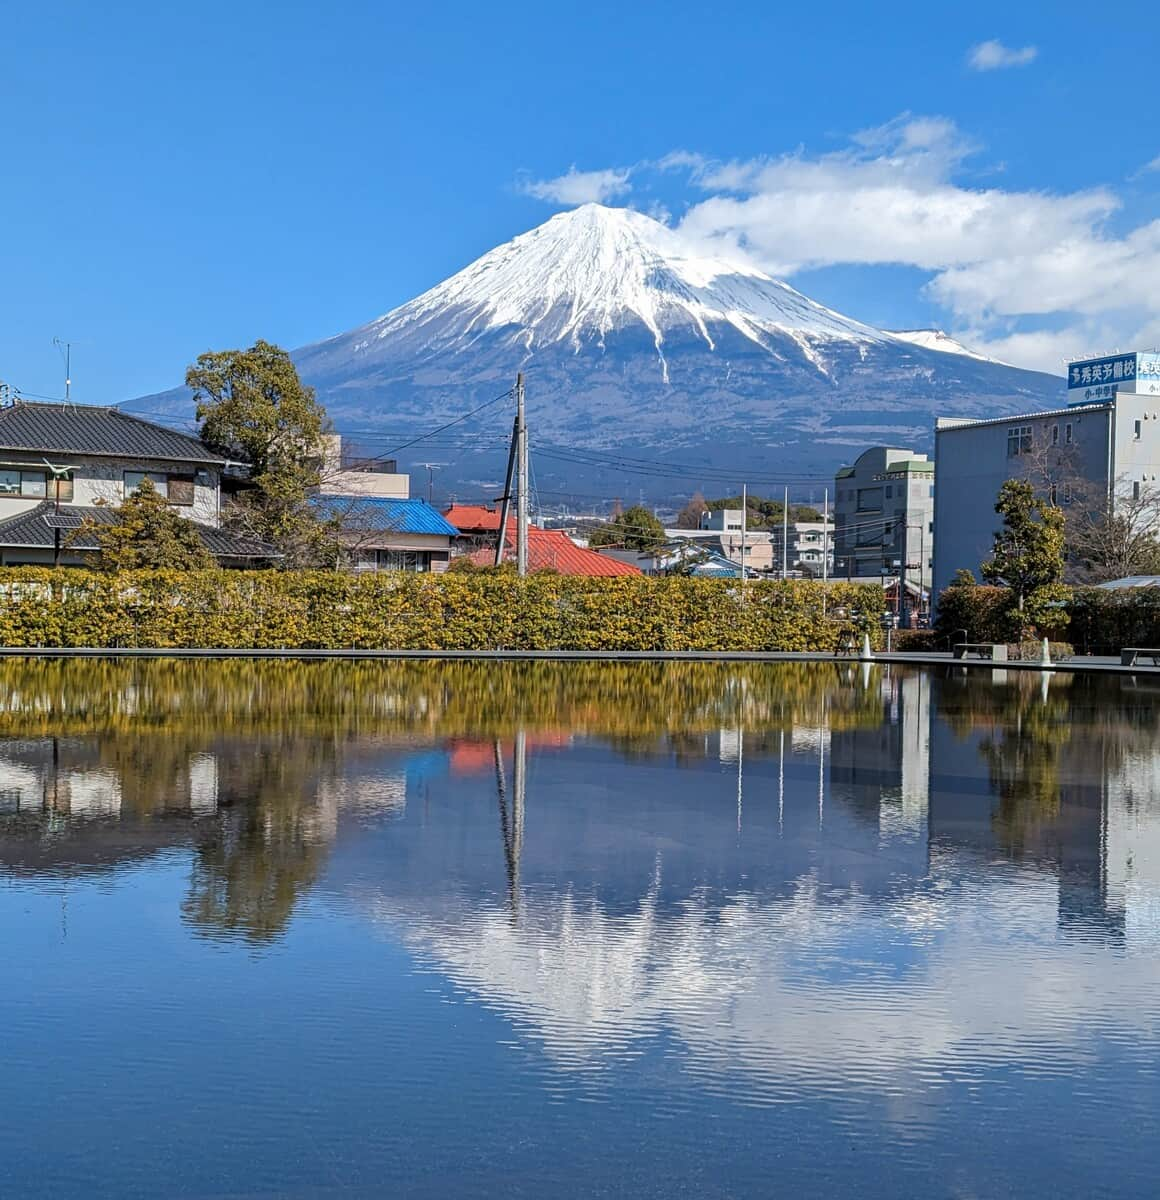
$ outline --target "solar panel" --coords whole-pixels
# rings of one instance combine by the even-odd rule
[[[84,519],[77,514],[53,511],[43,514],[43,519],[50,528],[57,529],[76,529],[82,527]]]

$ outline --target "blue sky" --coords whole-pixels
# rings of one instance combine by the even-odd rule
[[[886,328],[936,324],[1028,365],[1049,366],[1071,353],[1160,341],[1160,109],[1156,86],[1160,31],[1150,4],[972,4],[817,5],[628,3],[387,5],[353,0],[335,3],[68,4],[48,2],[7,7],[0,140],[5,156],[0,221],[0,377],[29,395],[59,395],[64,384],[53,336],[72,340],[74,398],[109,403],[173,385],[198,352],[269,339],[294,347],[355,326],[387,311],[575,199],[596,196],[660,213],[705,241],[726,241],[828,305]]]

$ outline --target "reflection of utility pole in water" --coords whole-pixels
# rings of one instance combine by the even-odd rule
[[[497,794],[508,882],[509,902],[512,918],[517,915],[519,903],[519,873],[522,851],[526,789],[526,733],[521,729],[516,736],[514,756],[513,791],[510,812],[508,802],[501,741],[497,739],[494,744],[497,784]]]
[[[744,730],[742,724],[739,720],[738,729],[737,787],[737,833],[740,838],[742,824],[742,797],[743,775],[743,748]]]

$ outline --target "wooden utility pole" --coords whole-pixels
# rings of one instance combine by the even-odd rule
[[[498,566],[502,563],[506,540],[507,524],[510,512],[510,505],[512,494],[513,478],[517,456],[517,450],[519,438],[519,416],[513,423],[513,427],[503,495],[500,499],[501,505],[494,565]]]
[[[786,486],[784,491],[783,514],[783,544],[782,567],[782,578],[784,582],[788,577],[788,486]]]
[[[528,503],[529,481],[528,440],[525,406],[524,378],[522,372],[517,374],[516,392],[518,437],[517,442],[517,573],[520,577],[527,575],[528,559]]]

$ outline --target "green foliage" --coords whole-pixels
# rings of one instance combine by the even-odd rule
[[[972,572],[966,568],[960,568],[955,572],[953,577],[949,586],[954,587],[971,587],[976,586],[976,581]]]
[[[335,528],[319,519],[308,498],[320,483],[323,460],[323,438],[330,428],[324,407],[316,401],[314,390],[302,384],[287,351],[259,339],[250,349],[205,353],[186,372],[186,384],[194,393],[200,437],[228,458],[250,464],[249,486],[223,512],[226,526],[273,545],[281,554],[284,568],[333,565],[339,555]]]
[[[1031,483],[1025,480],[1012,479],[1004,482],[996,500],[995,511],[1002,519],[1002,528],[994,537],[992,558],[980,565],[981,574],[988,582],[1007,586],[1014,592],[1020,605],[1038,588],[1060,583],[1064,570],[1065,522],[1062,510],[1037,496]]]
[[[1069,638],[1082,653],[1116,654],[1125,646],[1160,647],[1160,592],[1151,588],[1105,590],[1097,588],[1076,588],[1071,599]]]
[[[202,541],[194,524],[175,512],[147,477],[114,513],[116,519],[110,524],[87,522],[82,528],[83,535],[93,538],[99,546],[95,565],[101,570],[113,572],[156,569],[187,571],[211,569],[215,562]]]
[[[654,514],[642,505],[633,505],[612,521],[594,530],[589,537],[589,545],[593,547],[611,546],[640,551],[649,551],[660,547],[665,543],[664,526]]]
[[[785,507],[783,500],[766,499],[750,494],[747,498],[747,529],[764,529],[782,527]],[[811,505],[790,503],[788,519],[792,522],[821,522],[823,513]],[[705,502],[708,511],[724,509],[741,509],[743,497],[737,496],[713,499]]]
[[[32,568],[0,569],[0,645],[19,646],[426,649],[723,650],[835,651],[843,628],[867,628],[877,641],[884,599],[881,587],[794,581],[751,583],[742,594],[733,580],[568,576],[540,572],[522,579],[503,570],[435,575],[389,572],[361,575],[332,572],[157,571],[108,574]]]
[[[1017,620],[1013,614],[1015,603],[1013,594],[1010,589],[957,582],[939,595],[936,630],[944,640],[957,640],[1004,643],[1018,637]]]

